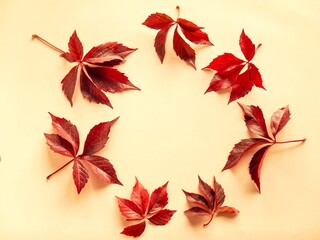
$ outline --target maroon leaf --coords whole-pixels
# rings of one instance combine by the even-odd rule
[[[81,191],[87,182],[89,177],[87,169],[84,166],[78,158],[74,159],[73,170],[73,176],[74,182],[76,186],[78,194],[80,194]]]
[[[177,55],[178,56],[183,60],[185,61],[195,68],[196,68],[195,63],[195,52],[183,39],[179,34],[176,27],[174,32],[173,41],[173,47]]]
[[[221,214],[237,215],[239,212],[239,210],[235,209],[236,208],[226,206],[222,206],[219,210],[218,212]]]
[[[136,182],[133,188],[131,195],[131,200],[129,200],[117,197],[118,201],[118,205],[121,213],[126,219],[127,221],[144,219],[148,219],[152,223],[156,225],[166,225],[170,220],[173,215],[176,211],[175,210],[163,209],[168,203],[167,189],[166,191],[168,182],[162,186],[153,191],[150,197],[148,192],[146,188],[136,178]],[[136,225],[132,225],[125,228],[122,233],[126,235],[135,237],[140,236],[143,232],[145,228],[145,220],[144,222]]]
[[[251,149],[259,145],[269,143],[269,141],[264,139],[258,138],[251,138],[247,139],[244,139],[242,140],[238,143],[234,145],[234,147],[230,153],[228,157],[228,160],[225,165],[222,171],[229,169],[233,167],[239,162],[243,155],[249,151]]]
[[[140,89],[133,85],[125,75],[117,70],[118,69],[108,68],[110,67],[93,68],[88,66],[87,65],[86,70],[91,79],[98,88],[106,92],[116,93],[128,90],[140,90]]]
[[[125,228],[124,229],[124,230],[120,233],[128,236],[139,237],[144,231],[146,226],[146,222],[144,221],[138,224],[132,225],[131,225]]]
[[[159,211],[151,217],[147,219],[150,221],[150,222],[156,225],[166,225],[171,219],[171,218],[176,211],[175,210],[163,209]]]
[[[122,44],[115,42],[107,42],[94,47],[87,53],[83,57],[83,46],[77,35],[76,31],[74,31],[69,40],[68,47],[70,52],[66,52],[52,45],[37,35],[33,35],[33,39],[37,39],[44,43],[48,46],[59,52],[61,56],[70,62],[77,62],[77,66],[74,66],[64,78],[61,82],[63,92],[73,107],[72,99],[77,80],[80,79],[80,87],[82,94],[88,101],[98,103],[104,104],[112,108],[112,106],[109,100],[103,91],[116,93],[117,92],[121,92],[125,90],[141,90],[133,85],[126,76],[115,69],[110,68],[123,62],[125,57],[138,49],[128,48]]]
[[[73,106],[72,97],[74,93],[76,82],[77,81],[78,69],[79,68],[78,66],[74,66],[64,78],[61,82],[62,86],[62,89],[65,95],[69,101],[71,105],[72,106]]]
[[[267,145],[269,146],[265,146],[258,150],[253,156],[249,166],[249,171],[252,179],[255,183],[259,191],[260,192],[261,192],[260,185],[260,174],[263,161],[268,151],[272,145]]]
[[[245,105],[240,103],[239,104],[243,111],[246,125],[249,131],[253,132],[252,133],[267,139],[271,139],[271,138],[268,133],[265,121],[263,114],[261,110],[258,106],[249,105]]]
[[[276,136],[288,122],[290,120],[290,116],[291,114],[288,106],[281,108],[274,112],[271,118],[271,131],[274,137],[276,137]]]
[[[250,62],[254,56],[256,51],[255,46],[247,35],[246,36],[243,30],[240,36],[239,44],[242,51],[246,59],[246,61],[238,58],[230,53],[225,53],[215,58],[205,67],[202,69],[208,69],[215,70],[216,72],[208,88],[205,93],[212,91],[218,91],[226,89],[231,87],[231,91],[228,103],[243,97],[251,91],[253,86],[265,89],[263,85],[261,75],[258,68],[254,64]],[[243,70],[246,65],[248,67],[243,71]]]
[[[76,126],[66,119],[57,117],[50,113],[52,120],[52,124],[57,133],[58,134],[44,134],[46,138],[48,146],[55,152],[68,157],[74,157],[71,160],[47,177],[48,179],[72,162],[73,162],[73,177],[78,193],[79,194],[89,179],[89,175],[86,166],[91,168],[99,180],[105,183],[113,183],[122,185],[122,183],[118,180],[115,169],[109,160],[100,156],[92,155],[102,149],[106,144],[111,127],[117,119],[117,118],[109,122],[103,122],[93,127],[88,134],[84,149],[83,154],[77,156],[79,145],[79,134]]]
[[[50,148],[52,150],[55,152],[65,156],[72,157],[74,157],[74,151],[72,146],[68,141],[56,134],[44,134],[46,138],[47,142],[47,144]]]
[[[91,102],[99,103],[104,104],[112,108],[112,106],[108,98],[88,77],[86,73],[82,70],[80,74],[80,88],[83,96]]]
[[[111,126],[117,121],[119,117],[109,122],[103,122],[96,125],[90,130],[88,134],[85,142],[83,154],[86,155],[91,155],[96,153],[102,149],[105,145],[109,137],[109,134]]]
[[[213,186],[211,188],[208,184],[201,180],[200,176],[198,176],[199,183],[198,186],[200,194],[190,193],[184,190],[182,191],[185,193],[187,201],[191,206],[188,210],[184,211],[185,215],[189,217],[202,217],[211,216],[208,222],[203,225],[206,226],[211,222],[214,216],[220,213],[228,213],[227,208],[231,207],[226,207],[221,205],[224,203],[225,197],[224,191],[220,184],[219,184],[214,177]],[[233,215],[239,214],[239,211],[233,208],[231,208],[235,211],[228,211]],[[209,200],[210,204],[206,204]]]
[[[291,143],[298,142],[303,143],[306,139],[293,140],[280,142],[276,140],[276,134],[286,125],[290,118],[290,112],[288,106],[279,109],[272,115],[271,120],[271,130],[273,138],[269,136],[262,111],[258,106],[239,104],[243,111],[245,119],[246,125],[250,132],[260,136],[260,138],[251,138],[242,140],[234,146],[228,157],[228,160],[224,167],[222,171],[234,167],[248,151],[256,147],[263,145],[259,150],[255,152],[250,163],[249,167],[249,171],[252,179],[258,188],[259,192],[261,192],[260,183],[260,173],[262,165],[263,160],[265,157],[267,152],[272,146],[276,144]],[[235,210],[226,208],[225,211],[228,212],[232,212]]]
[[[154,46],[157,54],[162,64],[164,59],[166,51],[165,50],[165,46],[168,32],[173,25],[176,25],[173,38],[173,47],[177,55],[178,56],[189,64],[196,69],[195,64],[195,51],[190,46],[180,35],[177,30],[178,26],[181,30],[184,36],[191,42],[195,44],[212,45],[207,34],[200,29],[204,29],[198,26],[194,23],[188,20],[178,17],[175,22],[171,17],[166,14],[162,13],[155,13],[148,16],[147,18],[142,24],[152,29],[159,30],[156,36]],[[177,7],[178,12],[181,10]]]
[[[49,113],[51,117],[52,121],[52,124],[55,130],[60,137],[64,139],[71,144],[73,150],[72,155],[75,157],[79,149],[79,134],[77,129],[75,125],[74,125],[69,121],[63,118],[61,118],[57,117],[50,113]]]

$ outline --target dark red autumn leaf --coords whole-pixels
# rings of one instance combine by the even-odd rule
[[[239,59],[231,53],[225,53],[215,58],[208,65],[202,69],[208,69],[216,71],[216,72],[208,88],[205,93],[213,91],[218,92],[218,91],[231,88],[231,91],[228,103],[243,97],[250,92],[253,86],[265,89],[263,85],[261,75],[258,68],[251,62],[257,50],[261,45],[260,43],[256,48],[250,39],[245,33],[243,29],[240,37],[239,44],[242,52],[246,60]]]
[[[83,47],[81,42],[77,35],[76,31],[74,31],[69,40],[68,47],[70,51],[66,52],[56,47],[37,35],[33,35],[33,38],[39,40],[60,53],[61,58],[62,57],[70,63],[77,62],[77,65],[73,67],[61,81],[63,91],[72,106],[73,104],[72,98],[75,90],[76,82],[80,78],[80,89],[83,95],[88,101],[107,105],[112,108],[112,106],[108,98],[105,94],[106,92],[115,93],[121,92],[127,90],[141,90],[130,82],[127,76],[112,67],[118,65],[123,62],[128,55],[137,50],[135,49],[129,48],[117,42],[109,42],[93,47],[88,53],[83,56]]]
[[[119,209],[121,213],[127,221],[139,221],[139,223],[135,224],[125,227],[121,233],[130,236],[137,237],[141,235],[145,229],[147,220],[155,225],[166,225],[171,219],[171,218],[176,211],[174,210],[164,209],[167,204],[168,204],[167,183],[160,187],[154,190],[150,196],[146,188],[136,178],[136,182],[133,188],[131,195],[131,200],[117,197]]]
[[[243,111],[244,115],[244,119],[249,132],[256,136],[251,138],[246,139],[242,139],[239,143],[235,144],[228,157],[228,159],[222,171],[229,169],[237,165],[237,164],[248,151],[255,148],[259,146],[260,148],[254,153],[249,165],[249,172],[253,181],[256,185],[260,193],[261,192],[260,181],[260,176],[262,164],[269,149],[273,146],[277,144],[291,143],[296,142],[303,142],[307,139],[294,140],[286,141],[277,141],[276,136],[279,131],[287,124],[290,118],[290,112],[288,106],[281,108],[274,112],[271,118],[271,136],[268,132],[262,110],[258,106],[239,104],[240,106]]]
[[[44,134],[46,138],[47,143],[51,150],[55,152],[68,157],[72,157],[72,159],[60,168],[48,176],[47,179],[48,179],[68,165],[73,162],[73,179],[77,189],[78,194],[79,194],[87,182],[89,178],[88,168],[91,168],[98,179],[105,183],[113,183],[122,185],[122,183],[118,180],[115,169],[108,159],[94,154],[101,150],[105,145],[107,141],[111,126],[116,122],[118,118],[108,122],[103,122],[93,127],[88,134],[85,142],[84,149],[82,154],[78,154],[79,146],[79,134],[76,126],[66,119],[54,116],[53,114],[49,113],[52,119],[52,124],[56,134]]]
[[[165,48],[167,37],[169,31],[172,26],[177,25],[174,31],[173,40],[173,47],[176,55],[196,69],[195,63],[195,59],[196,55],[194,49],[182,38],[181,34],[189,41],[195,44],[208,45],[213,45],[210,41],[208,35],[202,31],[203,27],[199,27],[194,23],[188,20],[178,17],[175,22],[171,17],[164,13],[157,13],[150,14],[148,17],[142,24],[152,29],[159,30],[155,38],[154,46],[157,54],[162,64],[166,53]],[[179,16],[180,10],[177,6],[178,14]],[[179,34],[179,29],[181,32]]]
[[[208,226],[209,224],[215,216],[221,213],[230,214],[233,216],[237,215],[239,212],[238,210],[232,207],[222,206],[225,200],[225,194],[223,189],[219,183],[214,179],[212,187],[206,183],[198,176],[199,183],[198,187],[200,194],[188,192],[184,190],[183,191],[186,197],[187,201],[192,207],[184,212],[186,216],[191,217],[208,217],[209,221],[202,226]]]

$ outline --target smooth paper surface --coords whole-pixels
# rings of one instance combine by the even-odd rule
[[[119,211],[115,196],[129,199],[136,177],[150,192],[168,181],[169,209],[178,210],[166,226],[148,225],[139,240],[159,239],[172,240],[180,239],[259,240],[279,239],[283,240],[320,239],[320,193],[319,160],[320,109],[319,82],[320,2],[316,0],[296,1],[218,1],[214,0],[184,1],[148,1],[144,0],[126,1],[111,1],[107,0],[77,1],[1,0],[0,5],[0,102],[1,106],[0,133],[0,240],[108,239],[131,239],[120,233],[127,224]],[[243,59],[239,44],[239,38],[242,28],[256,45],[263,44],[252,61],[260,70],[266,90],[255,88],[238,102],[261,106],[268,125],[272,112],[289,104],[292,114],[291,119],[278,136],[278,140],[308,139],[304,144],[297,143],[275,146],[269,152],[263,164],[261,175],[261,195],[257,190],[249,175],[248,166],[253,151],[231,170],[221,171],[234,144],[249,136],[239,105],[235,102],[228,105],[229,92],[204,94],[215,72],[201,70],[214,58],[228,51]],[[61,88],[60,82],[73,65],[67,62],[56,52],[39,42],[31,39],[32,34],[38,34],[66,52],[69,38],[75,29],[87,52],[94,46],[110,41],[116,41],[138,50],[127,57],[126,63],[117,67],[142,91],[129,91],[118,94],[108,94],[114,109],[85,101],[77,84],[71,107]],[[94,125],[121,116],[111,130],[107,146],[98,153],[111,161],[123,186],[102,184],[92,175],[79,196],[72,179],[72,166],[68,167],[47,181],[45,177],[67,162],[68,158],[52,152],[46,144],[44,133],[53,133],[49,113],[68,119],[79,128],[82,149],[86,135]],[[177,57],[172,48],[173,29],[169,32],[164,63],[160,63],[154,48],[154,39],[157,32],[141,24],[151,13],[163,12],[177,19],[176,5],[180,6],[180,16],[204,27],[214,45],[209,47],[191,45],[196,51],[196,71]],[[214,175],[227,193],[225,204],[240,209],[239,216],[232,218],[218,216],[205,228],[201,227],[207,220],[191,221],[182,213],[189,207],[181,189],[197,193],[198,175],[206,182],[212,183]]]

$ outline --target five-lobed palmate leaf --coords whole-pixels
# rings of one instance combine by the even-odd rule
[[[261,75],[258,68],[251,62],[257,50],[261,45],[260,43],[256,48],[250,39],[245,33],[243,29],[240,36],[239,44],[242,52],[246,60],[239,59],[231,53],[225,53],[213,59],[208,66],[207,66],[202,69],[208,69],[215,70],[216,72],[208,88],[205,93],[213,91],[219,91],[230,88],[232,89],[230,94],[229,103],[240,98],[244,96],[250,92],[253,86],[265,89],[263,85]]]
[[[142,24],[152,29],[159,30],[155,38],[154,46],[157,54],[162,64],[166,53],[165,48],[168,33],[172,26],[176,26],[174,31],[173,40],[173,47],[176,54],[183,60],[196,69],[195,60],[196,54],[194,50],[190,46],[181,36],[178,30],[179,29],[186,39],[195,44],[209,45],[213,45],[210,41],[208,35],[202,31],[203,27],[200,27],[188,20],[178,17],[177,20],[173,20],[171,17],[164,13],[157,13],[150,14],[148,17]],[[180,8],[177,6],[178,13]]]
[[[55,50],[59,52],[61,57],[71,63],[77,63],[67,74],[61,82],[63,91],[72,106],[73,104],[72,98],[73,96],[77,80],[80,80],[80,89],[84,97],[91,102],[104,104],[112,108],[112,106],[108,98],[104,92],[116,93],[128,90],[140,90],[129,81],[128,77],[113,67],[124,62],[126,57],[131,53],[135,51],[136,49],[129,48],[117,42],[107,42],[94,47],[90,51],[84,55],[82,43],[78,37],[76,31],[74,31],[69,40],[68,47],[70,51],[66,52],[52,45],[37,35],[33,35],[33,38],[41,41]]]
[[[162,186],[154,190],[150,196],[148,191],[136,178],[136,182],[133,188],[131,195],[131,200],[123,198],[117,197],[118,204],[121,214],[125,217],[127,221],[135,221],[135,223],[124,228],[124,229],[121,233],[128,236],[138,237],[144,232],[146,225],[146,220],[156,225],[166,225],[171,219],[171,218],[176,211],[174,210],[164,209],[168,202],[167,186],[168,182]]]
[[[206,183],[198,175],[199,184],[198,182],[198,187],[200,194],[188,192],[184,190],[183,191],[185,195],[188,202],[192,207],[184,212],[186,216],[191,217],[207,217],[209,218],[208,222],[203,225],[207,227],[214,217],[219,214],[227,214],[233,216],[237,215],[239,212],[238,210],[232,207],[226,206],[222,206],[225,200],[225,194],[223,189],[219,183],[218,183],[214,177],[213,183],[213,187]]]
[[[48,176],[47,179],[68,165],[73,162],[73,179],[77,189],[78,195],[89,180],[89,173],[88,169],[89,167],[99,180],[107,184],[112,183],[123,185],[119,180],[118,180],[115,169],[108,159],[94,154],[103,149],[107,141],[111,126],[116,122],[118,118],[108,122],[102,122],[94,126],[89,132],[85,141],[84,148],[82,154],[78,154],[80,141],[79,138],[79,133],[76,126],[66,119],[55,116],[50,113],[53,127],[57,134],[44,134],[48,145],[53,151],[67,157],[71,157],[72,159],[56,171]]]
[[[288,106],[279,109],[272,114],[270,123],[271,135],[268,131],[262,110],[258,106],[239,104],[240,106],[243,111],[244,115],[244,119],[249,132],[258,137],[243,139],[234,146],[228,157],[228,159],[223,169],[224,170],[230,169],[235,166],[248,151],[256,147],[260,147],[254,154],[249,165],[249,171],[252,179],[258,188],[259,192],[261,192],[260,181],[260,176],[262,164],[265,157],[270,148],[276,144],[280,144],[294,142],[303,142],[307,139],[294,140],[286,141],[277,141],[277,135],[288,122],[290,119],[290,111]]]

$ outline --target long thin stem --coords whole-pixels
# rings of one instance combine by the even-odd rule
[[[279,141],[275,141],[274,144],[281,144],[290,143],[301,142],[305,142],[306,140],[306,138],[302,138],[304,139],[295,140],[283,141],[277,142]]]
[[[49,175],[48,175],[46,179],[48,180],[55,174],[61,170],[75,160],[73,159],[71,160],[57,170],[52,173]]]
[[[205,227],[209,225],[213,219],[213,218],[215,214],[211,214],[211,216],[208,222],[203,225]]]
[[[32,34],[32,39],[36,39],[40,41],[51,48],[58,52],[62,54],[65,53],[64,51],[58,48],[47,41],[45,40],[41,37],[35,34],[33,36]]]
[[[180,15],[180,7],[178,6],[176,6],[176,9],[178,13],[177,16],[178,19]]]

